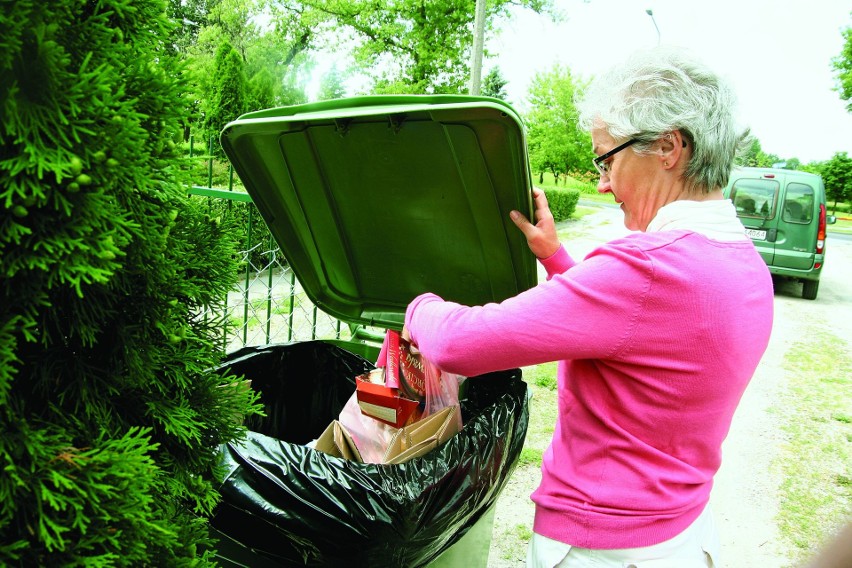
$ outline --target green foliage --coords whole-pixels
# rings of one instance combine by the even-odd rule
[[[736,165],[746,167],[774,167],[775,164],[781,161],[779,157],[773,154],[766,154],[762,149],[760,142],[754,137],[750,143],[737,157],[735,161]]]
[[[217,52],[214,67],[214,81],[211,87],[210,95],[203,106],[204,114],[204,120],[202,130],[206,137],[213,136],[218,140],[218,135],[227,123],[235,119],[247,110],[246,99],[246,81],[241,58],[228,41],[223,41]],[[263,82],[262,77],[257,80],[255,96],[259,97],[263,96]],[[213,148],[217,153],[221,152],[221,148],[217,143]]]
[[[171,11],[180,17],[174,43],[180,48],[170,56],[186,63],[186,69],[183,79],[189,92],[189,98],[195,102],[194,119],[200,119],[217,106],[214,99],[221,96],[221,69],[224,62],[217,58],[224,43],[230,45],[240,58],[244,83],[243,102],[239,112],[305,102],[304,86],[308,78],[310,63],[307,52],[312,47],[316,31],[321,28],[317,13],[309,9],[282,3],[270,3],[251,0],[224,0],[206,3],[202,0],[169,0]],[[259,26],[260,21],[269,22],[264,27]]]
[[[852,158],[848,157],[846,152],[838,152],[830,160],[821,164],[818,173],[822,176],[826,189],[827,198],[835,203],[835,207],[838,202],[852,201]]]
[[[63,431],[48,427],[31,429],[24,426],[6,434],[16,443],[2,445],[4,463],[15,461],[15,466],[10,472],[20,484],[27,483],[28,487],[3,495],[4,503],[10,503],[9,499],[25,498],[34,502],[30,514],[20,520],[40,536],[44,550],[53,565],[72,564],[75,557],[88,557],[92,561],[109,565],[115,562],[121,553],[143,558],[145,542],[138,540],[121,543],[122,534],[144,531],[162,532],[163,528],[150,520],[153,498],[147,488],[157,481],[157,469],[149,454],[152,448],[147,431],[131,427],[119,438],[97,440],[93,448],[76,448],[68,445]],[[26,542],[19,540],[0,549],[0,556],[7,560],[27,558]]]
[[[852,27],[846,27],[842,33],[844,40],[843,48],[840,54],[832,60],[832,65],[837,74],[837,84],[836,89],[839,93],[841,99],[847,101],[847,111],[852,112]]]
[[[572,189],[544,188],[544,192],[555,221],[561,221],[566,220],[572,216],[576,208],[580,194],[578,191]]]
[[[376,93],[442,93],[455,94],[467,92],[470,52],[472,48],[476,0],[401,0],[392,3],[380,2],[359,2],[351,0],[305,0],[302,4],[328,16],[337,27],[336,34],[351,34],[357,39],[353,54],[357,66],[372,77]],[[486,4],[486,29],[492,29],[495,21],[508,14],[509,5],[520,4],[541,13],[550,12],[551,0],[492,0]]]
[[[577,94],[582,91],[584,84],[573,77],[569,69],[557,65],[551,71],[536,73],[530,88],[530,101],[531,109],[526,117],[529,127],[529,147],[532,170],[541,173],[548,170],[557,177],[568,172],[589,172],[592,167],[591,162],[594,157],[590,135],[577,127],[577,112],[574,103]]]
[[[482,81],[481,92],[482,96],[488,96],[501,99],[502,100],[507,100],[508,95],[505,90],[505,86],[507,85],[507,81],[503,76],[499,68],[500,67],[493,67]]]
[[[263,270],[270,261],[269,251],[276,249],[271,233],[254,204],[218,199],[207,199],[205,209],[208,216],[229,225],[229,237],[236,242],[239,251],[247,251],[240,259],[239,272],[244,275],[246,269],[257,271]],[[244,192],[244,188],[226,159],[209,153],[189,155],[190,143],[184,143],[181,149],[189,165],[187,175],[191,181],[191,185]],[[216,148],[218,137],[213,137],[204,145],[205,149]],[[277,263],[286,264],[286,259],[280,258]]]
[[[228,42],[242,58],[247,84],[245,102],[247,111],[306,102],[305,87],[310,79],[318,50],[332,53],[355,68],[334,68],[317,94],[320,99],[338,98],[344,94],[341,78],[358,71],[372,81],[365,91],[375,93],[464,93],[467,89],[475,0],[408,0],[392,3],[371,3],[352,0],[307,0],[301,3],[269,2],[262,0],[221,0],[214,2],[199,0],[169,0],[170,11],[179,22],[171,40],[170,56],[187,58],[189,71],[184,78],[198,107],[194,109],[196,119],[204,115],[214,102],[214,82],[220,77],[214,56],[222,42]],[[508,16],[510,7],[519,4],[539,13],[553,14],[553,0],[498,0],[487,3],[486,23],[489,29]],[[494,88],[494,96],[505,98],[505,80],[496,75],[486,78],[486,88]]]
[[[328,73],[324,74],[321,80],[320,87],[317,98],[319,100],[329,100],[343,98],[345,95],[345,90],[343,82],[345,74],[340,72],[335,65]]]
[[[166,42],[166,49],[173,54],[184,53],[197,39],[200,28],[199,24],[206,19],[208,0],[168,0],[167,11],[169,18],[174,24],[170,31],[169,38]]]
[[[798,170],[802,169],[802,165],[799,159],[794,157],[795,158],[789,158],[784,161],[784,168],[792,170]]]
[[[276,91],[275,78],[269,70],[264,68],[259,70],[255,75],[250,78],[246,86],[246,98],[244,106],[246,110],[255,110],[269,108],[275,105],[276,101],[275,93]]]
[[[257,411],[255,396],[242,380],[209,372],[222,357],[215,344],[221,322],[199,316],[202,307],[216,303],[235,284],[237,258],[230,227],[208,214],[202,202],[188,200],[182,164],[174,148],[189,110],[179,81],[181,70],[166,56],[171,29],[161,1],[107,0],[96,3],[63,0],[47,3],[22,0],[7,8],[0,43],[0,315],[0,497],[0,565],[17,566],[199,566],[211,563],[196,547],[206,541],[206,518],[219,498],[214,486],[219,444],[243,435],[242,416]]]

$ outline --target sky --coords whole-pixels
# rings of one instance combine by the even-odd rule
[[[500,24],[501,31],[490,34],[485,43],[492,56],[483,61],[483,77],[495,64],[508,82],[506,89],[511,103],[523,111],[529,86],[536,72],[547,72],[556,64],[567,66],[576,77],[588,78],[625,58],[633,50],[663,44],[687,47],[730,82],[738,95],[740,120],[760,142],[764,152],[785,159],[796,157],[803,163],[827,160],[842,150],[852,155],[852,116],[834,88],[836,83],[830,60],[841,53],[843,45],[842,29],[852,26],[852,1],[834,0],[554,0],[564,18],[558,24],[527,10],[517,10],[511,20]],[[652,9],[653,18],[645,12]]]

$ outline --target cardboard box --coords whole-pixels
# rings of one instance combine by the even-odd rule
[[[424,455],[433,450],[448,440],[459,431],[459,422],[457,418],[458,406],[450,406],[398,430],[389,444],[381,464],[399,464]],[[326,429],[315,444],[315,449],[331,455],[359,462],[363,461],[359,452],[350,434],[342,424],[335,420]]]
[[[456,418],[456,405],[444,409],[410,425],[400,429],[392,439],[385,455],[383,463],[388,464],[398,464],[426,454],[445,442],[458,432],[458,422]]]
[[[399,389],[376,383],[370,381],[368,376],[363,375],[356,378],[356,388],[358,404],[363,414],[396,428],[404,426],[419,407],[419,402],[405,397],[401,394]]]
[[[317,440],[314,447],[318,450],[330,455],[353,461],[363,462],[361,455],[352,437],[345,427],[339,421],[333,420]]]

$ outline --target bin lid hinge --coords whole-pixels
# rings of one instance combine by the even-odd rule
[[[335,118],[334,121],[335,126],[335,130],[341,137],[345,137],[348,133],[350,124],[352,119],[350,118]]]
[[[406,117],[406,114],[392,114],[388,115],[389,124],[389,128],[393,129],[394,134],[397,134],[399,132]]]

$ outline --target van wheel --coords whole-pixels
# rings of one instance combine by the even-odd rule
[[[819,280],[804,280],[803,283],[802,297],[805,299],[812,300],[816,299],[818,291],[819,285]]]

